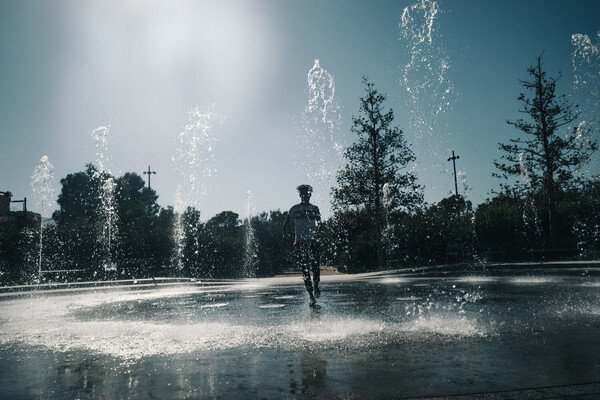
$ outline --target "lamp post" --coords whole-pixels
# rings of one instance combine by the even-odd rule
[[[151,178],[150,180],[151,174],[156,174],[156,171],[151,171],[150,164],[148,167],[148,171],[144,171],[143,174],[148,175],[148,189],[151,189]]]
[[[456,169],[455,161],[461,157],[459,155],[455,155],[454,151],[452,151],[452,157],[448,158],[448,161],[452,161],[453,162],[454,174],[455,191],[455,195],[458,196],[457,176]]]

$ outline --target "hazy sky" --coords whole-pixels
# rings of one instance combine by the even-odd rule
[[[572,34],[587,34],[597,46],[600,27],[600,0],[528,1],[438,1],[439,10],[432,22],[431,34],[420,21],[418,4],[433,5],[414,1],[286,1],[282,0],[198,1],[57,1],[3,0],[0,9],[0,191],[10,190],[16,199],[28,198],[29,208],[36,211],[35,197],[30,184],[34,170],[44,154],[55,167],[54,193],[60,193],[60,179],[98,160],[92,133],[98,127],[110,125],[107,168],[117,177],[126,172],[142,173],[149,165],[158,173],[151,178],[161,206],[173,205],[178,184],[185,193],[190,183],[178,154],[190,146],[178,144],[192,109],[211,110],[220,117],[210,125],[210,148],[197,150],[211,157],[202,167],[215,172],[196,178],[207,194],[189,194],[185,200],[199,206],[204,220],[223,210],[232,210],[245,217],[247,192],[252,191],[252,206],[257,212],[278,209],[286,210],[299,200],[294,188],[301,183],[313,183],[326,193],[326,181],[307,182],[305,161],[307,134],[302,122],[309,99],[307,76],[316,61],[335,79],[334,116],[340,117],[333,128],[315,126],[337,143],[348,144],[355,138],[349,127],[365,89],[361,79],[364,74],[388,97],[387,106],[393,108],[399,126],[417,154],[417,163],[412,166],[425,190],[426,201],[435,203],[455,190],[449,161],[452,149],[461,156],[456,165],[469,189],[468,198],[476,204],[483,202],[500,182],[491,177],[499,143],[519,134],[506,120],[520,118],[518,96],[523,91],[518,80],[528,78],[526,70],[542,52],[547,73],[557,77],[562,73],[558,90],[569,94],[573,85]],[[426,41],[413,48],[406,30],[422,28]],[[314,200],[325,212],[329,207],[329,198],[317,193]],[[407,6],[414,21],[402,27],[402,15]],[[336,153],[319,147],[308,153],[317,157]],[[407,88],[417,92],[421,83],[428,92],[412,98]],[[414,118],[422,114],[425,124],[419,127]],[[425,54],[426,61],[412,60],[411,56]],[[423,74],[425,65],[432,70],[430,78]]]

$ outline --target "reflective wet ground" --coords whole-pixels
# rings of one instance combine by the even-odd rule
[[[394,398],[475,393],[594,382],[600,381],[600,277],[556,272],[550,275],[472,273],[450,277],[404,276],[392,273],[324,277],[318,308],[310,308],[300,277],[204,284],[195,282],[179,286],[150,286],[143,290],[120,288],[7,295],[0,298],[0,398]]]

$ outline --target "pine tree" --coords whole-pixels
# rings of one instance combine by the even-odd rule
[[[352,118],[353,122],[352,131],[358,135],[358,140],[347,149],[344,154],[347,164],[338,174],[337,179],[338,187],[332,189],[334,208],[338,211],[355,211],[366,212],[374,229],[377,258],[380,267],[384,262],[383,233],[385,226],[385,214],[403,208],[409,208],[422,202],[423,196],[415,174],[406,168],[415,158],[411,149],[404,139],[402,131],[398,127],[393,126],[394,116],[392,109],[384,110],[385,95],[381,94],[375,89],[375,85],[363,76],[363,82],[366,86],[366,95],[360,99],[360,115]]]
[[[534,94],[529,98],[522,92],[518,98],[522,105],[520,112],[529,115],[527,120],[520,118],[515,121],[507,120],[507,123],[514,126],[525,134],[524,138],[510,139],[510,144],[498,144],[504,153],[501,157],[501,161],[495,160],[494,165],[502,172],[493,176],[504,177],[526,175],[532,191],[542,197],[547,208],[546,224],[550,239],[555,238],[554,225],[554,210],[559,192],[566,189],[575,182],[576,171],[588,161],[591,153],[597,149],[597,144],[585,127],[573,124],[579,115],[564,94],[556,95],[556,79],[546,76],[546,72],[542,69],[542,61],[539,55],[536,65],[529,67],[530,80],[520,80],[523,87]]]

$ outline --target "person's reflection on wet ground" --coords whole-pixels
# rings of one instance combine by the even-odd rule
[[[290,393],[295,394],[300,394],[306,398],[322,398],[324,394],[327,381],[327,363],[324,359],[320,357],[317,351],[311,349],[307,349],[303,351],[300,361],[301,383],[299,387],[294,376],[291,375],[290,384]]]

